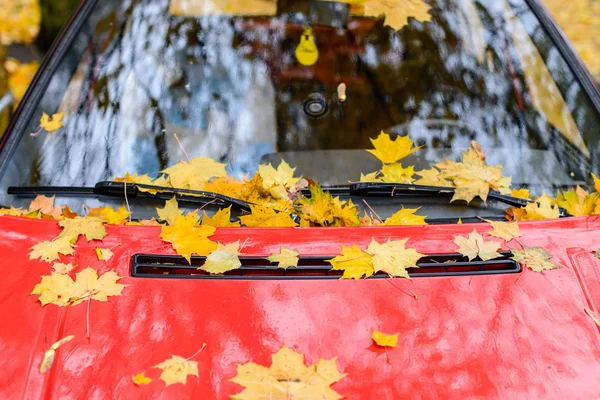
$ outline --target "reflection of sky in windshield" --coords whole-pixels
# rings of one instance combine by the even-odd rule
[[[49,185],[89,185],[134,171],[152,175],[186,157],[172,133],[176,133],[189,156],[207,156],[229,164],[229,172],[238,178],[256,172],[258,162],[278,162],[282,157],[298,168],[298,172],[326,184],[345,184],[378,166],[365,150],[381,130],[409,136],[424,148],[402,162],[423,169],[447,157],[455,159],[476,139],[487,152],[489,164],[504,164],[504,175],[513,175],[513,184],[531,185],[534,192],[585,181],[591,169],[598,172],[596,157],[598,120],[565,63],[523,2],[457,0],[453,2],[429,1],[431,20],[425,23],[412,18],[398,33],[383,25],[383,20],[349,15],[347,7],[334,2],[331,9],[316,16],[320,22],[311,27],[320,58],[313,66],[300,65],[294,53],[309,17],[298,13],[266,17],[181,17],[169,15],[167,0],[102,1],[58,70],[28,128],[34,132],[40,112],[65,112],[65,128],[54,134],[32,138],[25,134],[3,178],[3,187],[26,184]],[[306,111],[309,101],[324,106],[323,115],[313,116]],[[343,103],[337,99],[337,86],[346,83],[348,99]],[[322,23],[330,17],[332,27]]]

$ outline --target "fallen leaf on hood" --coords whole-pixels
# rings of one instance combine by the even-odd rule
[[[486,242],[481,235],[475,230],[469,234],[468,238],[461,236],[455,236],[454,243],[459,247],[458,252],[467,257],[471,261],[478,257],[483,261],[497,258],[502,256],[496,251],[501,248],[501,242],[491,241]]]
[[[231,206],[220,209],[210,218],[205,211],[203,212],[202,225],[207,225],[215,227],[239,227],[240,225],[239,221],[231,222]]]
[[[375,156],[384,164],[392,164],[411,154],[419,149],[421,147],[413,147],[414,144],[408,135],[404,136],[397,136],[393,141],[390,136],[390,135],[382,131],[376,139],[370,139],[375,149],[367,151]]]
[[[316,363],[307,367],[304,363],[304,355],[284,346],[278,352],[272,355],[272,364],[269,368],[250,362],[237,365],[237,375],[229,380],[245,388],[242,392],[234,395],[230,398],[239,400],[274,399],[288,400],[297,399],[339,399],[344,398],[329,386],[347,376],[339,371],[335,358],[328,360],[321,359]]]
[[[378,345],[384,347],[397,347],[398,337],[398,333],[392,335],[386,334],[376,330],[374,330],[371,337],[374,342]]]
[[[523,236],[520,232],[518,222],[487,221],[494,229],[488,233],[489,235],[503,239],[508,242],[515,238]]]
[[[42,114],[40,121],[40,125],[45,131],[49,132],[53,132],[63,127],[62,121],[64,114],[60,112],[50,116],[45,113]]]
[[[59,259],[61,254],[66,255],[70,255],[74,253],[74,249],[71,243],[68,238],[60,238],[60,237],[52,241],[45,241],[38,243],[31,248],[30,257],[29,255],[30,260],[37,259],[41,259],[47,262],[51,262]]]
[[[545,270],[560,268],[560,266],[551,261],[552,255],[548,254],[544,248],[540,247],[524,247],[524,250],[512,250],[513,255],[512,259],[536,272],[542,272]]]
[[[59,221],[58,225],[64,228],[64,229],[57,238],[67,238],[71,243],[75,243],[80,235],[84,235],[87,241],[96,240],[101,240],[105,237],[107,233],[101,219],[93,217],[80,217],[80,216],[70,219],[66,219]]]
[[[281,211],[282,212],[277,212],[272,208],[260,205],[250,205],[251,211],[250,215],[241,216],[240,220],[245,226],[250,227],[293,227],[297,226],[288,213]]]
[[[286,269],[289,267],[296,267],[299,261],[298,254],[299,254],[297,250],[286,248],[281,248],[279,253],[274,253],[266,259],[273,263],[278,263],[278,268]]]
[[[173,225],[177,216],[182,215],[182,214],[178,206],[177,200],[175,195],[173,198],[165,202],[165,206],[162,208],[157,208],[157,213],[160,220],[166,221],[169,225]]]
[[[351,247],[341,245],[341,254],[327,261],[332,265],[332,270],[340,270],[345,271],[340,279],[359,279],[364,276],[366,278],[370,277],[374,272],[373,264],[372,260],[373,256],[354,245]]]
[[[154,367],[162,370],[160,377],[165,383],[168,386],[178,383],[186,384],[188,375],[193,375],[198,377],[198,362],[189,360],[179,356],[173,355],[172,357]]]
[[[96,248],[96,253],[98,260],[104,261],[108,261],[114,254],[110,249],[106,249]]]
[[[373,256],[372,261],[375,273],[381,271],[385,272],[392,276],[410,279],[407,268],[419,268],[416,264],[418,260],[424,256],[412,248],[406,248],[405,245],[408,239],[394,241],[388,240],[387,242],[380,244],[373,238],[366,251]]]
[[[166,242],[171,243],[174,250],[190,263],[192,254],[203,256],[207,255],[218,247],[216,243],[207,238],[214,234],[215,228],[207,225],[201,226],[198,225],[199,216],[194,212],[187,215],[177,215],[171,226],[162,226],[160,237]]]
[[[385,220],[385,225],[396,225],[400,226],[407,225],[428,225],[425,221],[425,216],[416,215],[416,213],[419,209],[421,207],[413,209],[401,207],[403,208]]]
[[[595,312],[590,309],[586,307],[584,309],[585,311],[592,319],[596,324],[599,328],[600,326],[600,318]]]
[[[225,169],[225,164],[219,163],[208,157],[195,157],[190,162],[182,161],[162,171],[169,176],[170,181],[173,187],[178,188],[187,188],[192,189],[196,188],[202,183],[214,177],[224,177],[228,174]]]
[[[31,202],[29,208],[29,212],[39,211],[41,213],[52,216],[54,219],[58,219],[62,213],[62,209],[58,206],[54,206],[55,196],[47,197],[43,195],[37,195],[35,199]]]
[[[217,249],[212,252],[207,256],[204,264],[197,269],[203,270],[212,274],[221,274],[231,270],[238,269],[241,265],[239,258],[239,251],[240,243],[238,241],[225,245],[218,243]]]
[[[148,384],[152,382],[152,379],[148,377],[145,376],[145,372],[142,372],[132,377],[132,381],[137,385],[139,386]]]
[[[560,211],[558,206],[554,204],[554,200],[547,195],[539,196],[536,201],[528,203],[525,207],[519,208],[510,208],[507,212],[509,219],[512,219],[516,221],[527,220],[539,220],[560,218]]]
[[[71,297],[71,294],[74,288],[74,281],[69,276],[53,272],[50,276],[41,276],[41,282],[36,285],[31,293],[34,295],[40,295],[38,299],[43,307],[44,306],[51,303],[60,306],[64,306],[68,305]]]
[[[53,272],[60,274],[67,274],[72,271],[74,267],[71,263],[67,264],[63,263],[54,263],[53,266]]]
[[[73,339],[75,335],[69,335],[58,341],[53,344],[44,354],[43,360],[40,366],[40,373],[44,373],[51,368],[54,362],[56,352],[59,347]]]

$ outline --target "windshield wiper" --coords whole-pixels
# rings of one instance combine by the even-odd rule
[[[40,194],[47,195],[92,197],[97,196],[104,196],[122,198],[137,198],[160,199],[168,200],[175,196],[179,200],[191,203],[203,205],[213,205],[219,207],[231,205],[235,206],[242,210],[250,211],[250,203],[243,200],[223,195],[219,193],[150,185],[106,181],[97,183],[94,187],[72,187],[50,186],[28,187],[9,187],[7,193],[11,195],[22,196],[34,196]],[[156,191],[155,194],[140,189]]]

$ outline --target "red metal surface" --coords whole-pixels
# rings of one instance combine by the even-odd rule
[[[526,270],[521,273],[493,276],[422,278],[402,281],[419,295],[416,301],[398,280],[376,279],[353,281],[325,280],[295,281],[249,281],[142,279],[129,277],[132,253],[173,253],[158,237],[159,227],[110,226],[101,247],[113,247],[115,255],[109,262],[98,261],[93,250],[100,244],[79,240],[74,259],[78,269],[90,266],[102,273],[114,268],[128,286],[121,295],[105,303],[91,302],[91,339],[86,339],[86,304],[63,308],[51,304],[42,308],[30,291],[52,269],[49,263],[28,260],[29,248],[40,241],[53,239],[60,232],[54,222],[0,217],[1,294],[0,363],[1,379],[0,398],[105,399],[112,398],[135,399],[224,399],[243,389],[228,381],[236,374],[236,364],[251,361],[270,366],[270,355],[284,344],[306,355],[307,362],[338,356],[338,366],[348,376],[332,386],[336,391],[350,399],[451,398],[546,398],[591,399],[600,395],[600,332],[583,307],[598,311],[600,262],[590,252],[600,247],[600,218],[579,218],[521,223],[523,245],[545,247],[564,268],[540,274]],[[373,236],[378,240],[410,237],[409,245],[424,253],[454,252],[453,235],[490,230],[486,223],[422,227],[255,229],[219,229],[213,239],[223,242],[247,239],[244,254],[266,255],[282,246],[297,248],[301,254],[335,255],[340,243],[366,246]],[[207,347],[193,359],[199,361],[199,377],[189,376],[187,385],[177,384],[165,388],[161,380],[139,388],[132,383],[131,376],[142,371],[156,380],[161,372],[152,367],[174,354],[189,358],[206,342]],[[38,370],[45,350],[54,342],[69,334],[76,338],[59,349],[53,368],[43,375]],[[399,347],[385,351],[373,347],[370,336],[373,329],[400,333]]]

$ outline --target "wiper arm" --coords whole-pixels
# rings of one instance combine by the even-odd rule
[[[28,187],[9,187],[7,191],[8,194],[26,197],[40,194],[47,195],[92,197],[97,195],[122,198],[139,198],[162,199],[167,200],[175,196],[180,200],[190,203],[205,205],[212,204],[218,207],[233,205],[242,210],[250,211],[250,203],[243,200],[223,195],[218,193],[185,189],[141,184],[114,182],[107,181],[98,183],[93,187],[72,187],[50,186]],[[156,194],[141,190],[139,189],[156,190]]]

